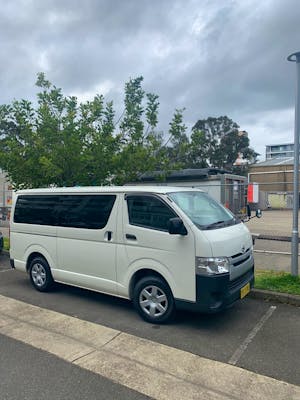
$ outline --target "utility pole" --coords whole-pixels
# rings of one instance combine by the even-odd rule
[[[293,197],[293,217],[292,240],[292,246],[291,250],[292,254],[291,261],[291,274],[294,276],[298,276],[298,256],[299,242],[298,223],[299,201],[299,147],[300,125],[300,61],[300,52],[296,52],[288,56],[287,60],[292,62],[296,62],[296,89],[295,112],[294,142],[294,165],[293,182],[294,186]]]

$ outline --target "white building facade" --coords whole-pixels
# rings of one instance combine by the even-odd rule
[[[266,160],[269,160],[275,158],[282,158],[293,157],[294,155],[294,144],[292,143],[284,143],[282,144],[276,144],[266,145]]]

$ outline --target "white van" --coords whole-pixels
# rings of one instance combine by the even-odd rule
[[[124,187],[88,187],[21,190],[14,195],[10,231],[10,249],[11,265],[18,270],[28,272],[33,286],[40,291],[48,291],[55,281],[121,297],[131,299],[140,315],[151,323],[167,322],[174,314],[177,307],[204,312],[215,312],[223,309],[247,295],[254,282],[254,264],[252,238],[246,226],[229,211],[199,189],[172,187],[128,186]]]

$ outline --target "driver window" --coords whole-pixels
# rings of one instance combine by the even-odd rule
[[[131,196],[130,194],[127,198],[129,221],[130,224],[158,230],[168,231],[168,223],[169,219],[178,216],[168,206],[159,199],[153,196]]]

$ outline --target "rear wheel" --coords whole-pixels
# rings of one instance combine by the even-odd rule
[[[49,290],[52,286],[54,281],[53,280],[50,268],[47,262],[44,258],[40,257],[35,257],[31,262],[29,267],[29,271],[30,279],[32,284],[38,291],[45,292]]]
[[[134,289],[133,296],[133,302],[136,309],[143,319],[152,323],[163,323],[171,320],[175,314],[175,308],[174,299],[170,289],[166,282],[159,277],[151,276],[147,276],[138,281]]]

